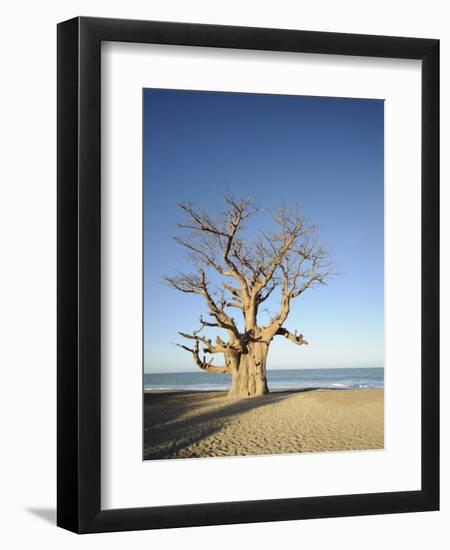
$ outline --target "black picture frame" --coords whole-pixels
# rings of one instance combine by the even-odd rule
[[[58,173],[58,312],[57,499],[57,525],[78,533],[85,533],[194,526],[438,510],[439,506],[439,40],[424,39],[178,23],[78,17],[58,24]],[[164,44],[390,58],[418,59],[422,61],[422,267],[421,439],[421,490],[414,491],[216,503],[105,510],[101,510],[101,423],[100,406],[101,384],[101,299],[100,168],[101,164],[100,131],[101,124],[100,53],[102,41]]]

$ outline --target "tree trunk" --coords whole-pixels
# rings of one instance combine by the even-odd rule
[[[236,399],[261,396],[269,393],[266,377],[266,362],[268,350],[268,346],[263,343],[254,343],[249,345],[247,353],[242,353],[238,362],[232,370],[232,383],[228,395],[229,398]]]

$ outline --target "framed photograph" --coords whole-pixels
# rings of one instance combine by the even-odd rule
[[[80,533],[439,510],[439,40],[81,17],[58,24],[58,526]]]

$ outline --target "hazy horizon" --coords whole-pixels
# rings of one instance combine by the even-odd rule
[[[179,271],[193,271],[183,251],[171,238],[177,233],[176,224],[183,218],[177,203],[190,201],[203,210],[220,211],[222,194],[228,189],[238,196],[251,196],[262,209],[260,214],[249,220],[251,236],[259,229],[268,230],[270,221],[265,208],[274,208],[283,203],[299,203],[308,222],[319,226],[319,240],[326,244],[339,275],[331,278],[327,286],[310,289],[293,302],[285,328],[300,331],[311,345],[298,347],[283,338],[275,338],[269,351],[268,370],[331,368],[384,368],[384,102],[380,100],[319,98],[292,96],[145,89],[144,94],[143,141],[144,145],[144,373],[182,373],[199,371],[190,354],[173,344],[181,341],[177,331],[190,332],[198,327],[199,315],[208,316],[201,297],[178,292],[163,283],[163,277]],[[276,294],[267,301],[267,312],[261,312],[261,320],[268,319],[278,306]],[[222,357],[218,355],[213,364],[220,364]],[[214,336],[222,332],[212,330],[207,334]]]
[[[337,369],[347,370],[350,369],[379,369],[384,368],[383,364],[377,366],[375,365],[365,366],[340,367],[342,366],[321,367],[317,366],[313,367],[309,367],[305,365],[301,367],[277,367],[269,364],[269,370],[304,370]],[[163,370],[159,371],[155,370],[147,371],[146,372],[144,368],[144,374],[185,374],[189,372],[203,372],[197,367],[193,366],[193,369],[175,370],[170,370],[170,368]],[[211,375],[213,377],[215,376]]]

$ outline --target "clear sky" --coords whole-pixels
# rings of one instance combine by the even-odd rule
[[[275,207],[282,203],[299,203],[308,222],[319,226],[320,241],[326,245],[338,274],[328,281],[328,286],[311,289],[294,301],[285,328],[302,332],[310,346],[296,346],[283,338],[275,339],[269,351],[268,368],[383,367],[384,346],[384,102],[380,100],[351,99],[145,89],[144,96],[143,143],[144,153],[144,372],[167,372],[198,371],[189,353],[175,346],[178,331],[190,332],[198,327],[198,317],[208,313],[200,296],[180,293],[164,284],[163,277],[179,271],[192,271],[183,249],[171,239],[178,231],[175,224],[183,219],[177,203],[189,201],[212,212],[220,211],[222,194],[228,190],[238,197],[252,197],[261,208]],[[269,216],[263,213],[251,219],[255,229],[268,229]],[[277,302],[267,300],[269,312],[277,312]]]

